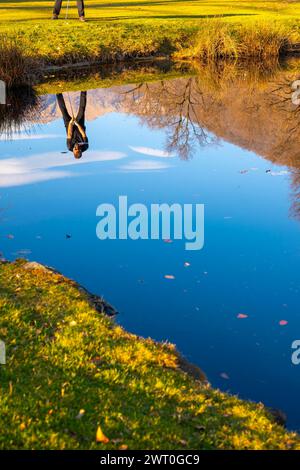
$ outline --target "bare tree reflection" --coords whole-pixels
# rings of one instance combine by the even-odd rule
[[[39,99],[33,88],[25,87],[21,87],[14,89],[9,89],[7,93],[7,105],[0,105],[0,135],[7,139],[10,139],[14,133],[22,132],[27,132],[29,125],[29,121],[37,121],[39,116]],[[29,127],[33,127],[31,123]]]
[[[286,165],[291,169],[292,201],[292,215],[300,218],[299,197],[300,189],[300,153],[298,144],[300,137],[300,106],[293,106],[291,99],[291,81],[298,78],[294,64],[289,69],[289,64],[271,64],[267,67],[256,64],[242,66],[225,62],[213,67],[204,67],[199,65],[199,72],[197,76],[134,86],[128,89],[121,98],[119,105],[121,109],[140,117],[142,123],[152,128],[165,129],[167,138],[165,146],[167,151],[178,154],[182,159],[190,159],[199,147],[214,144],[223,139],[258,154],[278,165]]]
[[[122,107],[126,104],[126,110],[139,116],[143,124],[147,124],[151,128],[165,128],[167,137],[165,148],[168,152],[178,154],[180,158],[186,160],[192,157],[198,146],[205,146],[215,143],[216,139],[201,124],[197,112],[197,107],[205,105],[203,94],[200,89],[196,77],[191,77],[187,79],[180,79],[149,84],[140,84],[128,90],[124,94],[124,98],[120,101],[119,106]]]

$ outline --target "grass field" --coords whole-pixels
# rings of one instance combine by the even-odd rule
[[[276,56],[290,44],[300,42],[300,3],[295,1],[247,1],[227,0],[219,1],[187,0],[183,1],[171,0],[113,0],[109,2],[100,2],[96,0],[86,0],[86,16],[88,21],[84,24],[79,24],[75,0],[70,0],[69,20],[65,20],[66,0],[59,21],[51,21],[53,1],[42,0],[30,1],[13,0],[0,1],[1,18],[0,35],[0,50],[3,42],[6,50],[18,47],[24,55],[34,58],[34,63],[40,68],[46,64],[62,64],[87,60],[92,61],[112,62],[140,57],[163,55],[172,55],[176,58],[202,57],[215,59],[223,56],[238,57],[263,57]],[[4,71],[10,67],[12,61],[2,62],[1,57],[6,55],[0,51],[0,69]]]
[[[276,424],[263,405],[247,402],[213,389],[204,382],[196,379],[182,370],[182,363],[173,345],[162,344],[127,333],[112,320],[91,306],[88,296],[73,282],[42,267],[19,261],[13,264],[0,262],[0,338],[6,345],[6,365],[0,365],[0,449],[211,449],[300,449],[299,437]]]
[[[141,21],[151,23],[176,20],[180,22],[193,21],[197,22],[207,18],[219,17],[230,22],[249,22],[257,19],[278,20],[286,22],[290,20],[295,21],[300,17],[300,3],[294,0],[290,1],[258,0],[247,1],[231,0],[145,0],[113,0],[109,1],[85,0],[87,18],[93,24],[113,22],[130,22],[141,23]],[[40,21],[50,19],[54,1],[44,0],[35,0],[31,1],[21,0],[4,0],[0,1],[1,9],[1,22],[24,24],[35,24]],[[77,18],[77,12],[75,0],[70,0],[70,17]],[[65,17],[65,8],[62,11],[61,17]],[[64,0],[64,5],[66,6],[68,0]]]

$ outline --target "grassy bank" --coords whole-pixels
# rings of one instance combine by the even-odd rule
[[[142,61],[137,61],[131,64],[121,63],[117,65],[88,67],[80,69],[76,67],[62,71],[52,72],[44,76],[44,79],[33,88],[38,95],[53,94],[61,92],[81,91],[90,90],[101,87],[106,88],[136,83],[149,83],[154,81],[171,79],[186,76],[191,76],[197,73],[191,61],[179,62],[173,62],[162,60],[156,60],[152,62]]]
[[[273,422],[263,405],[246,402],[213,389],[181,370],[179,357],[172,345],[156,343],[149,339],[142,339],[126,332],[104,314],[94,308],[86,293],[74,283],[41,267],[21,261],[13,264],[0,263],[0,338],[6,343],[7,364],[0,366],[1,383],[0,406],[0,449],[9,449],[202,449],[287,449],[300,448],[299,438]]]
[[[107,4],[94,0],[86,0],[86,14],[89,22],[82,24],[78,22],[76,9],[72,1],[68,22],[64,19],[66,10],[62,10],[60,21],[51,21],[52,1],[41,0],[16,2],[4,0],[0,1],[1,11],[0,44],[4,37],[9,41],[16,41],[26,60],[34,58],[37,73],[44,65],[72,63],[86,60],[108,62],[160,55],[172,55],[177,58],[190,57],[215,59],[219,57],[246,57],[253,56],[261,58],[276,56],[300,40],[300,3],[291,1],[248,1],[226,0],[222,1],[177,1],[163,0],[159,3],[149,0],[142,1],[138,0],[126,1],[113,0]],[[19,75],[19,82],[26,75],[23,68]],[[30,72],[34,71],[30,60],[27,67]],[[0,71],[3,67],[0,54]],[[18,77],[13,76],[16,84]]]

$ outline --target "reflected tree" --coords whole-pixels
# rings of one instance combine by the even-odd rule
[[[153,83],[143,84],[128,88],[122,96],[119,105],[122,110],[140,116],[141,122],[153,128],[165,128],[167,137],[166,150],[172,153],[176,153],[183,159],[189,159],[198,147],[217,143],[219,139],[223,139],[262,156],[272,162],[281,165],[286,165],[291,169],[292,181],[292,215],[300,218],[299,198],[300,190],[300,153],[299,149],[300,129],[300,106],[293,105],[291,98],[291,82],[296,79],[293,66],[291,72],[286,64],[270,67],[266,70],[255,66],[244,69],[235,67],[231,64],[224,64],[216,69],[202,68],[197,76]]]
[[[198,146],[204,146],[216,143],[216,138],[209,133],[201,123],[198,117],[197,108],[206,106],[203,95],[200,89],[196,77],[191,77],[187,79],[179,79],[168,81],[161,81],[157,83],[143,83],[136,86],[125,91],[121,100],[119,106],[123,108],[125,103],[126,110],[139,116],[142,123],[147,125],[152,128],[166,128],[167,138],[165,149],[170,153],[174,153],[178,154],[180,158],[186,160],[192,157]]]
[[[10,139],[14,133],[23,132],[27,132],[29,127],[29,123],[27,127],[27,122],[32,121],[39,121],[39,98],[33,88],[27,87],[21,87],[14,89],[9,89],[7,93],[7,105],[0,105],[0,135],[7,139]],[[30,123],[30,127],[32,127],[32,123]]]

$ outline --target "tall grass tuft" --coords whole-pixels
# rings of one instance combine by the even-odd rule
[[[211,61],[214,61],[220,58],[228,57],[233,58],[237,58],[238,56],[237,41],[233,34],[232,26],[230,26],[220,21],[216,20],[214,21],[208,20],[202,23],[201,28],[195,38],[195,45],[191,52],[195,58],[204,58]]]
[[[0,79],[4,81],[8,88],[25,85],[29,84],[30,78],[33,71],[33,62],[25,53],[21,43],[13,38],[8,38],[3,35],[0,35]]]
[[[218,20],[209,21],[203,23],[194,41],[194,46],[188,49],[186,55],[210,61],[214,61],[221,58],[241,58],[241,59],[254,57],[259,59],[266,58],[277,57],[287,49],[291,42],[288,30],[281,25],[260,22],[247,25],[230,25]]]
[[[241,27],[237,32],[238,50],[239,57],[249,56],[247,57],[254,57],[265,58],[277,56],[277,57],[285,51],[289,46],[291,41],[290,38],[290,34],[284,26],[276,23],[268,23],[261,22],[250,25]]]

